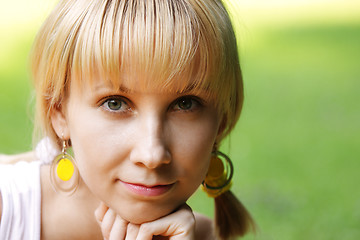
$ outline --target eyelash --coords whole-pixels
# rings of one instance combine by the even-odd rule
[[[122,114],[127,113],[132,111],[132,108],[130,107],[129,100],[122,96],[109,96],[102,100],[100,106],[102,108],[106,111],[111,113],[112,114]],[[195,96],[189,96],[191,95],[187,96],[183,96],[177,99],[170,105],[169,110],[177,112],[193,112],[197,110],[204,105],[203,100],[202,100]],[[111,109],[108,104],[112,101],[116,101],[121,104],[118,110]],[[186,103],[190,104],[189,109],[182,109],[184,108],[179,105],[183,103],[186,104]],[[120,110],[122,109],[125,104],[126,108],[127,109]],[[189,102],[184,102],[184,101],[188,101]]]

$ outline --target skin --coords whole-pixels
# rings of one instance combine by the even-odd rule
[[[54,129],[59,137],[71,141],[76,161],[82,179],[78,190],[69,200],[49,191],[47,170],[42,171],[42,183],[44,187],[43,220],[48,219],[43,225],[43,234],[44,239],[60,229],[56,229],[50,224],[62,221],[69,229],[74,228],[71,221],[65,221],[77,212],[86,215],[90,209],[96,210],[97,230],[91,230],[98,235],[102,235],[107,239],[152,239],[153,235],[166,236],[170,239],[213,239],[213,235],[209,233],[210,220],[193,212],[184,202],[194,193],[203,180],[209,167],[210,157],[220,129],[221,117],[214,106],[214,100],[205,99],[206,92],[194,94],[190,91],[185,93],[170,92],[149,87],[128,89],[125,81],[120,89],[114,89],[106,83],[100,80],[93,86],[85,84],[80,88],[72,83],[69,96],[52,115],[52,122]],[[60,210],[64,216],[60,220],[56,214],[51,215],[46,213],[56,208],[59,204],[67,207],[66,211]],[[95,219],[88,221],[88,227],[94,226]],[[144,191],[134,191],[134,184]],[[161,188],[160,193],[155,189]],[[92,228],[84,227],[88,231]]]

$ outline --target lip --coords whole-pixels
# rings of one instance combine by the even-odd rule
[[[163,195],[170,191],[174,185],[174,183],[171,184],[159,185],[148,186],[140,184],[126,182],[119,180],[120,183],[128,190],[132,193],[134,193],[134,194],[146,197],[155,197]]]

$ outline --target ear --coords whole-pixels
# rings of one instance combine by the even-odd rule
[[[61,107],[59,108],[54,108],[52,111],[51,116],[51,120],[52,126],[54,130],[59,138],[65,140],[70,138],[70,133],[67,120],[66,115]]]
[[[220,124],[219,126],[217,135],[216,139],[217,143],[220,137],[221,137],[224,132],[226,127],[227,119],[226,115],[224,114],[221,119]]]

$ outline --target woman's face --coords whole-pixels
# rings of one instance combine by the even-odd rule
[[[52,123],[57,133],[63,133],[65,138],[70,138],[80,174],[84,182],[91,192],[113,209],[123,218],[134,223],[141,223],[153,220],[170,213],[187,200],[196,190],[203,180],[208,169],[211,154],[219,129],[221,119],[212,100],[205,100],[205,92],[194,95],[190,92],[180,94],[149,88],[142,90],[136,88],[128,89],[125,83],[120,90],[113,89],[110,85],[99,80],[93,87],[86,83],[81,89],[72,84],[70,94],[61,112],[53,115]]]

